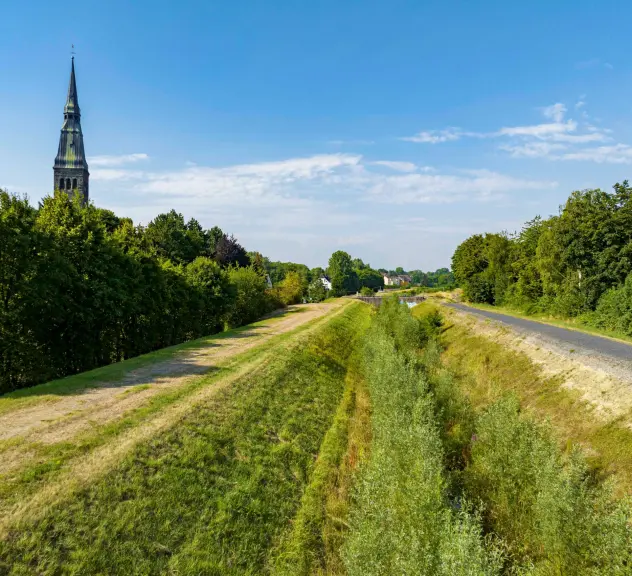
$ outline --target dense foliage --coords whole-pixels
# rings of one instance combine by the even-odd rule
[[[250,264],[246,252],[233,237],[225,234],[217,227],[206,231],[193,219],[186,223],[181,215],[174,211],[157,216],[147,227],[135,226],[132,221],[91,205],[84,206],[62,194],[45,198],[39,209],[33,208],[26,199],[0,191],[0,376],[0,393],[82,371],[222,330],[226,322],[233,326],[251,321],[280,304],[266,291],[265,278]]]
[[[467,376],[462,382],[443,366],[435,337],[442,321],[436,309],[414,308],[414,316],[393,296],[382,304],[366,337],[364,367],[371,398],[372,443],[369,461],[362,470],[352,511],[349,534],[343,553],[349,575],[394,574],[519,574],[523,575],[582,574],[599,575],[628,574],[632,560],[631,502],[613,499],[610,483],[591,472],[581,451],[569,443],[563,451],[549,426],[540,423],[522,410],[516,397],[506,394],[482,408],[474,408],[465,392],[470,383]]]
[[[614,186],[613,192],[609,193],[598,189],[573,192],[558,214],[545,220],[538,217],[527,223],[517,235],[495,234],[474,235],[460,244],[453,255],[452,266],[456,280],[462,287],[466,298],[473,302],[511,305],[535,312],[547,312],[570,317],[581,316],[590,323],[615,328],[630,335],[632,328],[627,320],[630,308],[629,299],[630,287],[625,283],[632,270],[632,188],[625,182]]]

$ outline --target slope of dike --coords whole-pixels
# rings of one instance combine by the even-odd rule
[[[614,353],[623,347],[624,356],[632,352],[632,346],[600,337],[461,306],[451,304],[440,307],[448,322],[442,337],[444,362],[459,378],[466,392],[475,405],[485,406],[506,393],[513,393],[520,399],[521,405],[541,419],[550,422],[561,444],[575,443],[581,445],[593,467],[600,474],[612,477],[619,495],[632,493],[632,361]],[[600,340],[596,348],[593,339]]]
[[[5,537],[15,522],[44,515],[50,507],[105,476],[140,445],[167,431],[198,406],[229,390],[241,379],[279,361],[292,349],[341,315],[351,306],[347,301],[328,304],[293,307],[283,314],[234,331],[188,343],[56,382],[39,386],[0,398],[0,427],[5,437],[0,442],[0,536]]]

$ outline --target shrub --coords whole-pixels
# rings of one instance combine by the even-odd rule
[[[289,271],[279,285],[277,290],[277,294],[280,301],[285,305],[295,304],[301,302],[305,291],[305,288],[303,280],[297,272]]]
[[[250,266],[231,268],[229,272],[230,281],[234,286],[236,294],[233,304],[227,315],[226,321],[229,327],[240,326],[255,321],[268,312],[272,311],[277,300],[272,295],[268,294],[265,278]]]
[[[360,289],[360,294],[363,296],[374,296],[375,294],[374,290],[368,287],[364,286]]]
[[[367,339],[365,359],[365,372],[371,396],[373,438],[370,458],[360,480],[356,500],[356,507],[351,519],[351,530],[343,554],[349,576],[388,574],[478,575],[499,574],[501,555],[484,540],[479,519],[463,501],[458,510],[450,504],[447,479],[444,474],[444,454],[434,401],[426,379],[412,360],[413,340],[405,340],[411,346],[396,345],[396,319],[402,319],[407,326],[419,325],[411,316],[407,308],[390,299],[382,305]]]
[[[309,284],[307,294],[310,302],[319,302],[323,300],[327,297],[327,291],[322,282],[320,278],[317,278]]]
[[[491,529],[506,542],[510,555],[517,565],[534,566],[536,574],[624,574],[632,564],[632,532],[628,523],[631,510],[627,502],[613,503],[607,485],[599,485],[589,474],[583,457],[576,449],[567,454],[561,453],[548,427],[538,424],[530,418],[520,414],[518,401],[509,395],[489,407],[480,416],[476,424],[476,435],[471,450],[471,462],[464,472],[463,477],[467,493],[480,498],[486,507],[486,519]]]

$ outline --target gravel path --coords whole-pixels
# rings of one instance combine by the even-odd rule
[[[452,303],[446,305],[461,311],[478,315],[498,321],[520,329],[538,333],[546,337],[557,340],[565,345],[574,347],[579,353],[580,349],[584,353],[595,353],[602,356],[607,356],[617,360],[632,361],[632,345],[602,337],[546,324],[489,311],[476,309],[462,304]]]

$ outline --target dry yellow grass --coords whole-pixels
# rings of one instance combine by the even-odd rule
[[[618,495],[632,493],[632,417],[628,397],[621,398],[621,407],[613,406],[624,389],[627,396],[630,388],[618,386],[607,376],[560,357],[505,328],[473,318],[469,315],[441,308],[447,322],[442,337],[445,348],[443,359],[450,370],[456,374],[469,398],[477,406],[487,405],[504,393],[513,392],[519,397],[522,406],[540,418],[549,420],[561,444],[575,443],[581,445],[594,468],[603,474],[614,476]]]

